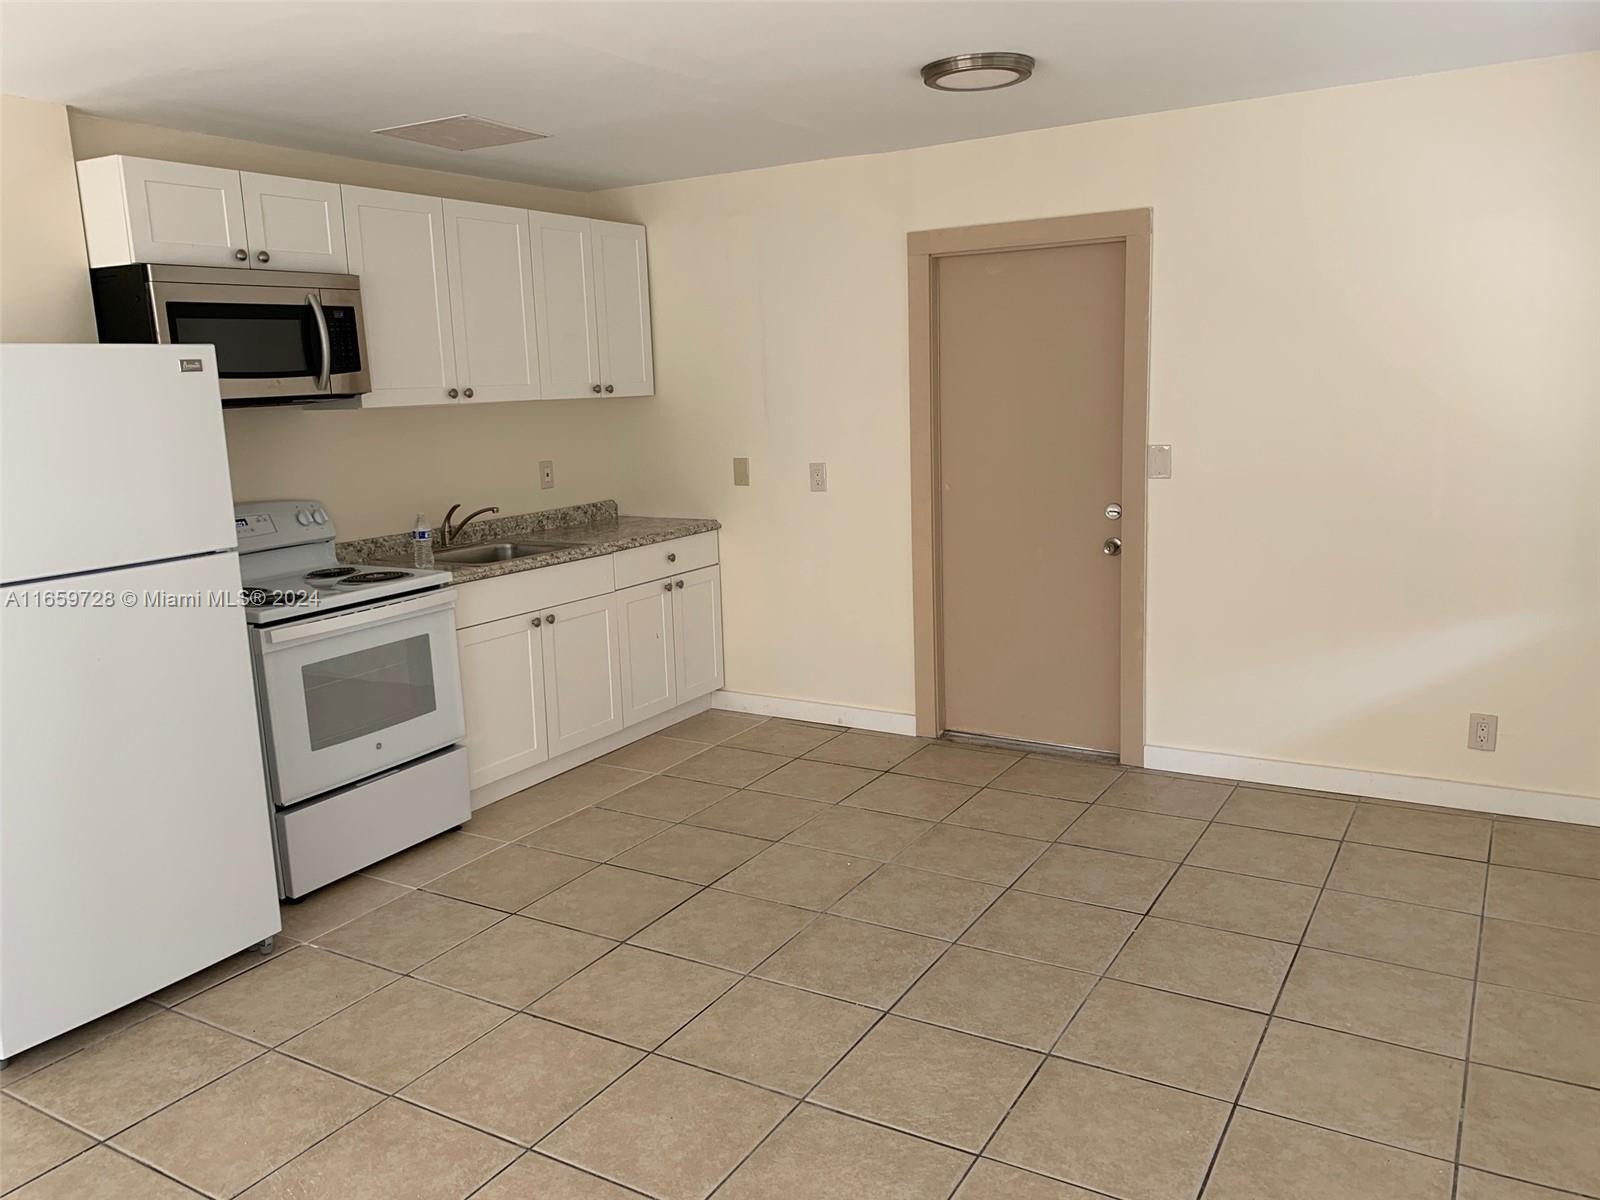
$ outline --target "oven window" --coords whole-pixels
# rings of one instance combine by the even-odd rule
[[[317,375],[320,362],[320,341],[309,304],[204,303],[169,301],[166,308],[171,339],[176,344],[213,344],[220,378],[274,378]]]
[[[420,635],[308,664],[301,669],[311,749],[319,750],[390,728],[435,711],[435,690],[429,634]]]

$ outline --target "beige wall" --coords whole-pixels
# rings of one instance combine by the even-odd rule
[[[1600,188],[1600,55],[1586,55],[1415,78],[954,144],[601,193],[598,212],[649,225],[659,398],[632,423],[635,509],[718,514],[723,520],[728,688],[906,711],[912,707],[904,234],[909,230],[1145,206],[1155,209],[1151,440],[1174,445],[1174,478],[1150,484],[1148,740],[1156,745],[1600,796]],[[1465,750],[1468,712],[1501,716],[1496,754]],[[830,492],[807,492],[806,462],[828,460]],[[750,456],[753,487],[731,487],[731,456]]]
[[[95,333],[87,273],[87,259],[77,199],[77,184],[68,133],[68,112],[60,105],[7,95],[0,96],[0,342],[94,341]]]
[[[450,503],[497,504],[508,513],[619,496],[627,475],[612,449],[617,425],[627,420],[630,407],[650,401],[607,401],[412,408],[365,411],[292,411],[264,409],[229,411],[225,420],[235,495],[239,499],[291,496],[312,496],[326,501],[343,537],[409,530],[418,509],[436,522]],[[562,212],[582,213],[588,198],[581,193],[390,165],[71,113],[72,151],[77,159],[120,153]],[[555,459],[557,487],[538,489],[537,462]],[[81,272],[83,255],[80,229],[77,253]]]

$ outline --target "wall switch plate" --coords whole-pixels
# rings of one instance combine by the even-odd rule
[[[555,485],[553,464],[553,460],[543,460],[539,463],[540,481],[540,489],[552,489]]]
[[[1473,713],[1469,715],[1469,733],[1467,745],[1469,749],[1490,752],[1496,751],[1498,724],[1498,715]]]
[[[810,491],[815,492],[826,492],[828,487],[827,480],[827,465],[824,461],[809,464]]]
[[[1172,475],[1171,455],[1172,449],[1171,444],[1149,444],[1147,448],[1147,476],[1151,479],[1170,479]]]
[[[750,486],[749,465],[749,459],[745,457],[734,457],[733,462],[733,480],[734,486]]]

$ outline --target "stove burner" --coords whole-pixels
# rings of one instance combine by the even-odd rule
[[[372,584],[407,578],[410,573],[405,571],[397,570],[378,570],[374,571],[365,571],[342,578],[339,582],[343,584]]]
[[[306,573],[306,580],[315,580],[336,579],[354,574],[359,570],[352,566],[340,566],[317,569]]]

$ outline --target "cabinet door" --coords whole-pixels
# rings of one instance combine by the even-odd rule
[[[565,605],[544,612],[543,647],[550,755],[555,757],[623,728],[620,643],[615,596],[606,595]]]
[[[591,225],[589,219],[530,211],[540,371],[543,396],[548,399],[581,397],[601,393],[600,354],[595,305]]]
[[[538,399],[540,393],[529,219],[525,210],[446,199],[444,203],[445,238],[457,374],[463,401],[475,402]]]
[[[443,202],[440,198],[344,186],[342,193],[350,272],[360,276],[371,390],[364,397],[364,406],[439,404],[455,399],[447,394],[457,387],[457,379],[445,250]]]
[[[346,273],[348,264],[340,186],[332,183],[248,173],[241,174],[243,204],[250,266],[254,268]]]
[[[654,390],[647,251],[644,226],[592,220],[596,307],[601,359],[601,380],[605,393],[626,396],[651,395]]]
[[[120,163],[133,261],[172,264],[239,267],[247,260],[247,240],[240,179],[238,171],[122,156]]]
[[[550,756],[546,742],[544,654],[540,628],[532,626],[533,613],[508,618],[460,630],[457,635],[471,787],[480,787],[545,761]]]
[[[710,566],[673,579],[673,619],[676,647],[676,663],[679,703],[718,690],[724,684],[724,667],[722,649],[720,570],[719,566]]]
[[[628,726],[674,707],[678,701],[676,654],[673,627],[673,592],[672,581],[648,582],[616,594],[621,634],[624,725]]]

